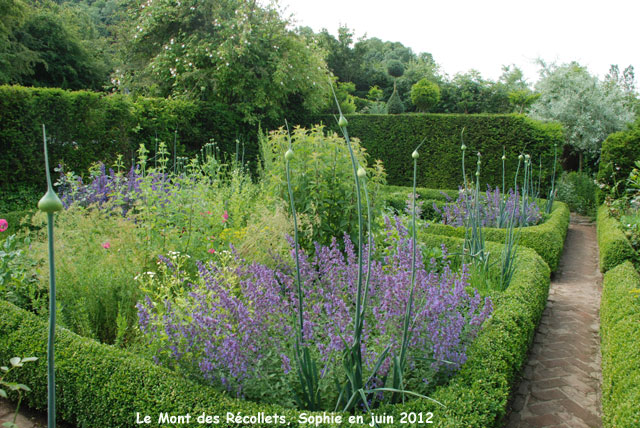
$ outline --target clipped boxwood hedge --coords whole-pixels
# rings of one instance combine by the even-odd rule
[[[602,378],[602,393],[603,427],[630,428],[640,427],[640,347],[637,342],[640,337],[640,296],[631,294],[631,290],[640,288],[640,276],[629,260],[606,272],[604,277],[603,290],[600,311],[601,326]]]
[[[78,336],[62,328],[57,328],[56,353],[57,405],[59,417],[77,426],[98,427],[136,427],[136,411],[151,417],[155,427],[159,413],[167,412],[171,415],[220,415],[223,421],[227,411],[255,416],[259,413],[285,415],[287,423],[297,426],[299,411],[233,399],[209,387],[195,384],[134,354]],[[424,400],[414,400],[402,405],[389,405],[377,410],[378,414],[385,412],[399,422],[402,412],[433,412],[433,427],[496,427],[506,413],[509,394],[521,368],[527,359],[527,353],[547,299],[550,273],[547,264],[532,250],[524,249],[518,254],[518,265],[510,287],[499,296],[495,312],[469,350],[469,359],[447,385],[436,390],[432,396],[446,405],[444,409]],[[47,399],[46,380],[46,347],[47,321],[0,300],[0,361],[5,362],[14,356],[36,356],[41,360],[25,365],[19,372],[19,379],[34,390],[25,397],[29,406],[46,410]],[[427,246],[437,246],[444,242],[451,251],[457,251],[463,243],[460,239],[421,233],[420,238]],[[499,244],[489,243],[490,251],[499,251]],[[222,423],[216,426],[247,426]],[[279,427],[288,425],[276,423],[268,426]],[[203,426],[196,423],[183,426]]]
[[[553,205],[550,217],[543,223],[539,225],[522,228],[519,243],[522,246],[528,247],[536,251],[549,266],[552,272],[556,271],[563,250],[565,237],[568,229],[570,214],[568,207],[564,203],[556,201]],[[431,223],[426,230],[430,234],[461,237],[465,236],[465,227],[456,227],[435,223]],[[483,228],[483,233],[485,240],[504,243],[506,234],[506,229],[493,228]]]
[[[632,260],[637,256],[630,243],[620,228],[620,222],[611,216],[608,207],[604,204],[598,209],[597,218],[597,236],[599,248],[600,269],[603,273],[621,264],[627,260]]]
[[[462,182],[460,131],[464,130],[464,142],[467,147],[466,172],[469,177],[476,172],[476,152],[482,152],[482,167],[481,184],[483,189],[488,182],[492,187],[502,185],[502,154],[505,147],[507,159],[506,163],[507,183],[512,183],[517,167],[517,156],[524,151],[530,154],[536,167],[542,155],[543,186],[549,184],[553,172],[554,144],[560,149],[564,143],[561,125],[554,123],[541,123],[522,115],[506,114],[422,114],[382,115],[355,114],[347,115],[349,136],[358,138],[372,158],[382,160],[386,170],[388,183],[395,185],[411,185],[413,168],[411,153],[424,138],[418,161],[418,185],[422,187],[456,189]],[[334,131],[338,130],[334,116],[324,116],[308,117],[305,125],[322,122]]]

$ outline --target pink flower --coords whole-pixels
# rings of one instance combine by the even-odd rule
[[[102,247],[105,249],[109,249],[110,247],[110,243],[108,241],[104,243],[103,242]]]
[[[212,248],[208,250],[208,251],[209,254],[213,254],[217,251],[213,248]]]
[[[225,223],[228,219],[229,216],[227,210],[225,210],[222,216],[223,220],[222,219],[222,223]]]
[[[0,219],[0,232],[2,232],[6,231],[8,227],[8,223],[6,219]]]

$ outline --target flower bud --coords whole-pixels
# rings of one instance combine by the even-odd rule
[[[289,148],[285,154],[285,159],[286,161],[290,161],[294,156],[294,152],[290,149]]]
[[[523,159],[523,155],[521,153],[518,157],[519,160],[522,160]]]
[[[341,115],[338,121],[338,123],[339,127],[343,128],[347,126],[348,122],[346,118],[342,115]]]
[[[418,159],[419,157],[419,152],[418,154],[417,150],[414,150],[412,154],[412,158],[414,159]]]
[[[467,145],[462,144],[461,146],[461,150],[464,151],[465,151],[467,147],[465,146]]]
[[[38,208],[42,211],[48,213],[52,213],[63,209],[63,205],[61,201],[52,189],[49,189],[46,193],[40,200],[38,203]]]
[[[527,161],[530,160],[530,156],[531,155],[527,154],[526,153],[525,158]]]
[[[477,170],[475,174],[477,178],[478,177],[480,176],[480,172],[478,171]]]
[[[504,161],[506,160],[506,155],[503,155],[501,159]]]
[[[366,171],[363,167],[359,167],[357,171],[357,175],[359,178],[363,178],[366,177]]]

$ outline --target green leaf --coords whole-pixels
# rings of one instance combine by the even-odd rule
[[[14,357],[10,359],[10,363],[15,367],[20,367],[22,366],[21,362],[21,358],[19,357]]]
[[[4,389],[0,389],[0,397],[4,398],[8,398],[6,391]]]
[[[2,366],[1,368],[0,366],[0,370],[1,370],[6,373],[7,371],[8,373],[9,369],[7,366]]]
[[[38,359],[38,357],[25,357],[27,358],[23,358],[22,361],[23,363],[27,362],[31,362],[39,360]]]

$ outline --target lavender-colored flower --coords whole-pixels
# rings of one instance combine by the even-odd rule
[[[484,194],[480,194],[479,203],[480,220],[483,227],[505,227],[513,214],[516,227],[535,225],[541,220],[542,215],[536,201],[523,201],[517,189],[510,189],[507,194],[503,196],[497,186],[493,192],[489,186]],[[457,227],[462,226],[468,221],[470,215],[475,209],[475,199],[473,193],[460,188],[458,199],[454,203],[446,194],[449,203],[440,208],[434,203],[434,210],[442,216],[442,223]]]
[[[137,305],[141,329],[150,340],[159,346],[159,354],[162,358],[186,364],[201,371],[204,377],[240,394],[245,384],[264,373],[264,367],[280,367],[286,374],[292,369],[288,354],[295,344],[291,318],[298,312],[293,273],[290,268],[275,269],[237,259],[235,267],[222,269],[211,261],[207,264],[198,263],[198,279],[185,287],[188,291],[174,302],[153,302],[147,297]],[[433,372],[454,370],[466,361],[466,349],[492,311],[491,301],[480,297],[477,292],[468,292],[468,270],[464,266],[461,272],[453,272],[445,252],[444,266],[440,271],[430,270],[419,253],[416,259],[416,282],[409,364],[414,364],[416,357],[433,359]],[[301,280],[304,293],[303,341],[319,355],[323,374],[334,369],[354,332],[353,308],[357,285],[358,266],[355,248],[348,235],[344,235],[342,251],[335,237],[329,246],[316,245],[314,256],[300,253]],[[391,369],[393,355],[399,350],[411,279],[412,259],[412,240],[406,227],[397,219],[386,219],[387,234],[379,249],[364,247],[364,258],[370,252],[384,255],[372,261],[367,305],[370,309],[365,315],[362,345],[363,359],[370,371],[386,346],[392,347],[389,356],[383,363],[378,375],[383,377]],[[150,326],[155,324],[162,326],[154,331]]]

